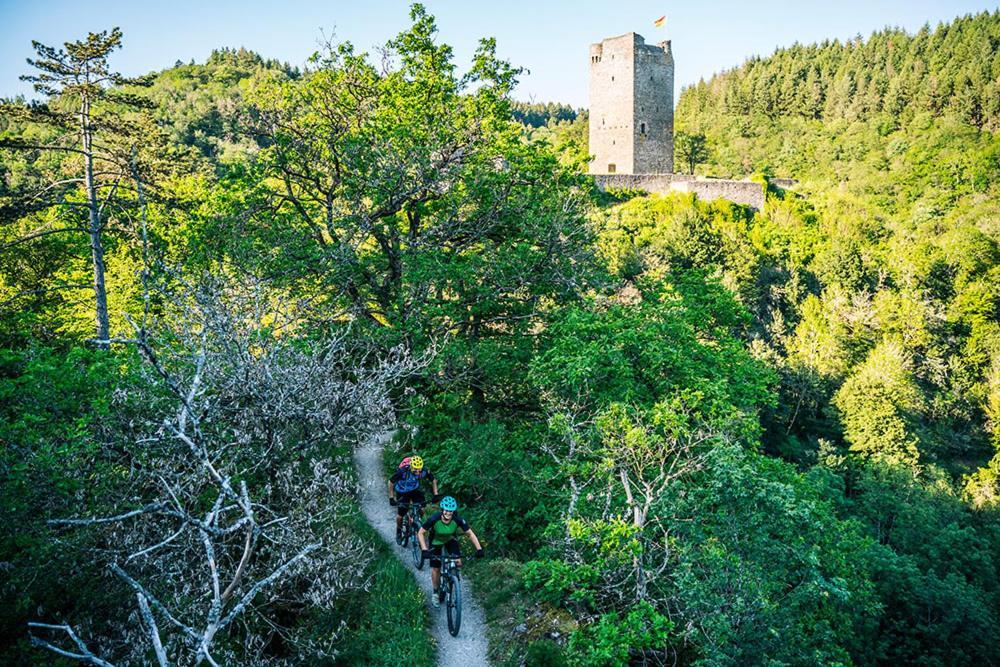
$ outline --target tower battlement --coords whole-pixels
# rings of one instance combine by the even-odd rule
[[[673,99],[674,63],[669,40],[655,45],[647,44],[641,35],[631,32],[623,35],[608,38],[590,46],[590,151],[594,158],[590,165],[590,174],[620,173],[624,174],[671,173],[673,169]]]

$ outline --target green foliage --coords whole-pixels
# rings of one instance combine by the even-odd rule
[[[426,631],[428,620],[424,595],[414,582],[411,574],[390,551],[382,546],[378,557],[365,574],[373,584],[358,600],[349,602],[347,608],[329,619],[330,631],[343,630],[341,623],[348,623],[351,630],[338,648],[336,664],[396,666],[404,655],[408,664],[428,667],[435,664],[434,648]],[[357,532],[368,533],[374,541],[378,539],[370,528],[358,525]],[[316,623],[316,631],[324,631],[323,623]]]
[[[999,13],[982,13],[915,33],[888,28],[868,38],[783,49],[682,91],[677,112],[677,163],[715,175],[795,176],[798,186],[769,190],[764,211],[679,194],[595,193],[585,177],[588,118],[564,105],[529,105],[509,99],[521,70],[498,59],[494,40],[484,39],[463,76],[431,16],[416,4],[410,26],[389,43],[389,69],[347,44],[325,47],[303,72],[241,49],[214,51],[205,64],[181,64],[154,75],[146,91],[175,169],[159,171],[143,209],[148,245],[135,232],[140,209],[134,195],[120,193],[110,211],[107,259],[113,331],[141,312],[143,256],[170,269],[152,277],[170,284],[208,273],[227,280],[268,280],[280,301],[312,304],[322,330],[434,355],[428,369],[397,396],[406,430],[398,446],[422,454],[496,558],[467,569],[488,614],[492,660],[497,664],[597,665],[673,661],[679,664],[992,664],[998,662],[1000,503],[1000,276],[997,51]],[[0,441],[4,530],[3,661],[28,665],[23,623],[36,617],[93,618],[91,637],[130,603],[78,554],[102,546],[80,532],[53,542],[46,517],[99,514],[129,487],[121,445],[136,406],[114,403],[135,381],[135,358],[73,346],[90,328],[86,239],[53,233],[19,246],[0,263]],[[329,610],[286,608],[296,634],[321,644],[348,622],[337,661],[352,664],[432,663],[423,602],[406,572],[384,549],[368,571],[372,588],[343,597]],[[84,201],[74,186],[58,190],[57,206],[44,210],[23,204],[30,187],[76,174],[72,157],[0,150],[0,243],[50,228]],[[59,140],[61,129],[29,123],[28,111],[0,118],[0,139]],[[72,111],[69,98],[52,100],[53,111]],[[155,298],[148,305],[154,318],[167,311]],[[282,424],[298,443],[309,435]],[[337,529],[372,535],[352,523]]]
[[[108,492],[118,486],[125,475],[116,452],[108,449],[107,436],[117,421],[111,409],[113,391],[125,383],[132,359],[86,348],[52,349],[39,347],[0,353],[0,493],[0,559],[8,564],[2,589],[3,613],[0,617],[0,634],[9,639],[0,650],[0,658],[6,664],[34,664],[27,656],[25,628],[28,621],[37,619],[39,612],[57,617],[74,615],[81,607],[95,605],[110,613],[116,604],[130,604],[129,595],[107,590],[93,560],[79,560],[79,550],[100,546],[90,536],[73,534],[56,541],[53,529],[45,524],[46,519],[76,514],[81,506],[96,514],[108,511],[113,501]],[[95,621],[98,631],[109,616],[103,615]]]
[[[693,268],[717,276],[725,287],[738,294],[745,307],[756,307],[758,299],[757,272],[761,257],[751,240],[754,230],[752,213],[748,209],[719,200],[708,202],[697,201],[687,195],[674,194],[666,196],[636,197],[625,203],[611,208],[598,221],[597,247],[599,255],[613,275],[634,282],[639,276],[658,277],[678,268]]]
[[[899,347],[890,344],[875,348],[864,363],[839,389],[833,400],[840,413],[845,432],[845,437],[852,450],[877,460],[895,464],[914,466],[918,465],[920,448],[913,430],[922,408],[922,396],[908,368],[910,362]]]
[[[241,48],[214,50],[204,64],[178,64],[153,76],[147,95],[155,105],[154,115],[176,144],[191,147],[213,163],[233,164],[240,158],[256,152],[259,144],[244,136],[237,111],[241,108],[248,93],[267,82],[277,82],[300,77],[301,73],[296,69],[273,60],[266,60],[259,55]]]
[[[781,49],[768,58],[753,57],[743,65],[716,76],[713,81],[701,82],[686,91],[678,115],[687,116],[691,105],[721,104],[728,113],[772,119],[783,116],[822,120],[869,120],[884,133],[913,121],[921,114],[957,113],[965,122],[980,128],[996,130],[1000,121],[1000,97],[994,77],[998,60],[995,44],[1000,24],[1000,14],[994,11],[960,17],[949,23],[940,23],[933,32],[927,25],[913,36],[898,28],[885,29],[864,40],[860,35],[843,43],[838,40]]]
[[[865,637],[857,635],[871,626],[879,611],[879,600],[873,595],[869,554],[874,544],[863,536],[856,522],[839,520],[820,492],[823,487],[786,464],[754,453],[723,447],[713,451],[703,477],[696,480],[676,502],[680,504],[675,541],[677,573],[672,581],[681,604],[697,629],[694,638],[705,664],[758,664],[770,660],[780,663],[846,663],[859,657]]]
[[[528,645],[524,660],[525,667],[565,667],[569,664],[564,656],[561,648],[555,642],[548,640],[539,640]]]
[[[674,629],[674,623],[647,603],[641,603],[623,617],[614,613],[602,615],[595,623],[582,632],[572,636],[568,648],[569,656],[565,664],[592,667],[629,664],[638,655],[642,655],[647,649],[657,652],[668,642]]]
[[[579,172],[586,172],[591,158],[588,151],[589,143],[589,114],[585,111],[581,111],[571,120],[550,121],[545,125],[528,130],[527,134],[530,140],[546,141],[551,144],[559,156],[560,162]]]
[[[793,190],[770,194],[762,215],[756,217],[748,234],[758,258],[738,294],[754,316],[757,350],[781,375],[779,407],[765,415],[765,448],[805,462],[814,461],[820,439],[843,442],[857,451],[886,448],[894,458],[940,465],[957,477],[984,465],[993,454],[987,395],[990,350],[995,349],[996,331],[974,312],[994,313],[996,300],[981,283],[996,270],[996,197],[998,140],[993,131],[997,117],[977,116],[975,96],[988,94],[997,54],[988,46],[997,38],[1000,15],[994,12],[965,17],[910,35],[894,28],[876,33],[869,38],[782,49],[684,91],[677,109],[677,127],[705,133],[712,151],[707,171],[734,176],[754,171],[793,176],[800,182]],[[908,388],[879,389],[884,383],[862,367],[891,347],[905,360]],[[990,494],[991,477],[984,467],[971,492]],[[855,405],[849,411],[830,408],[834,395]],[[863,397],[869,389],[881,397],[868,407]],[[865,413],[871,418],[860,434]]]
[[[547,125],[576,120],[583,113],[566,105],[551,103],[533,103],[515,102],[512,106],[512,115],[515,120],[531,128],[539,128]]]
[[[590,408],[618,401],[652,404],[657,398],[681,388],[702,392],[708,402],[724,401],[739,409],[750,410],[766,400],[769,377],[747,354],[733,334],[744,324],[746,315],[723,289],[695,273],[680,273],[659,284],[651,284],[645,293],[600,301],[588,308],[574,306],[564,310],[549,324],[545,346],[532,365],[530,376],[536,385],[557,400]]]
[[[697,165],[707,161],[710,156],[707,146],[706,136],[702,133],[689,134],[683,131],[677,131],[674,136],[675,159],[679,165],[686,167],[688,174],[693,174]]]
[[[924,662],[928,664],[972,664],[993,661],[996,631],[998,578],[996,558],[997,520],[995,515],[970,513],[944,478],[922,481],[905,468],[885,465],[863,466],[856,464],[838,465],[845,487],[831,495],[841,506],[840,512],[860,519],[870,535],[883,546],[873,553],[872,576],[883,609],[881,615],[882,630],[872,637],[867,654],[903,662]]]

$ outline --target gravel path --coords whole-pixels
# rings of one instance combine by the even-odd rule
[[[409,551],[404,551],[395,544],[395,510],[388,505],[387,484],[381,465],[383,446],[390,436],[384,433],[355,450],[354,458],[360,482],[362,508],[369,522],[389,545],[408,569],[416,576],[418,584],[427,596],[426,602],[432,621],[431,631],[438,648],[438,666],[443,667],[467,667],[488,666],[485,616],[478,602],[472,597],[468,581],[463,578],[463,603],[461,627],[458,637],[452,637],[448,631],[444,605],[439,609],[433,608],[430,601],[431,588],[429,567],[426,563],[423,571],[417,571],[409,557]]]

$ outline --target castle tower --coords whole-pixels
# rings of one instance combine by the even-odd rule
[[[620,173],[625,174],[673,173],[673,96],[674,64],[669,40],[655,46],[645,44],[643,37],[635,33],[616,36],[590,46],[590,152],[594,157],[589,170],[592,174]]]

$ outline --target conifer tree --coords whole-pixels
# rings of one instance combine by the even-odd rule
[[[127,78],[109,68],[108,59],[111,53],[121,47],[122,31],[117,27],[108,32],[91,33],[83,40],[66,42],[62,50],[33,41],[37,57],[27,61],[38,73],[20,77],[34,84],[35,90],[48,98],[47,102],[31,104],[11,103],[0,105],[0,113],[25,126],[47,126],[56,137],[50,141],[36,142],[22,137],[0,139],[0,147],[31,152],[54,152],[78,156],[83,160],[75,178],[54,178],[33,192],[23,192],[6,210],[21,214],[54,206],[76,208],[81,212],[70,217],[74,222],[55,225],[49,223],[6,244],[3,250],[48,235],[68,232],[85,233],[89,240],[92,268],[92,284],[95,301],[96,341],[103,347],[110,336],[105,270],[105,251],[103,235],[111,202],[135,173],[134,150],[143,132],[125,113],[149,106],[143,98],[123,91],[120,87],[149,85],[148,79]],[[86,200],[81,204],[68,201],[66,195],[83,185]]]

